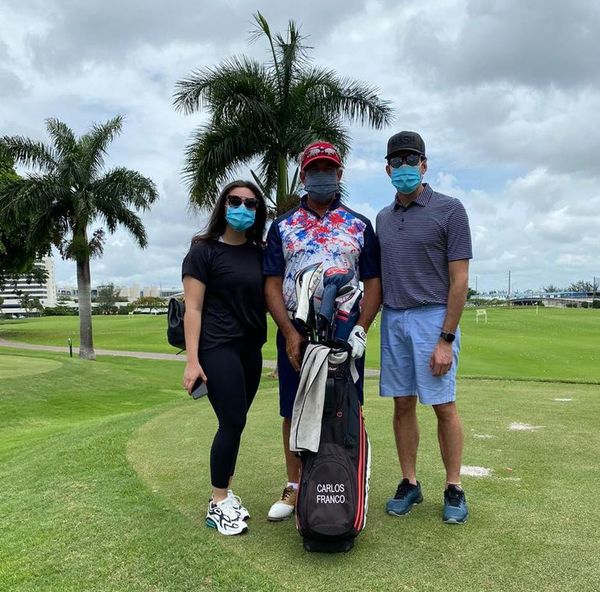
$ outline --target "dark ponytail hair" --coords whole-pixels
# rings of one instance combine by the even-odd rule
[[[249,242],[262,247],[267,215],[267,211],[264,196],[258,187],[252,182],[241,180],[237,180],[230,183],[223,188],[216,202],[208,223],[204,231],[195,235],[192,240],[192,245],[200,241],[204,241],[212,239],[217,240],[225,233],[227,223],[225,215],[225,211],[227,198],[233,188],[246,188],[251,190],[258,201],[254,224],[246,231],[246,237]]]

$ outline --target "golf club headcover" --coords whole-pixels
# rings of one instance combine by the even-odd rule
[[[360,312],[360,308],[363,292],[357,285],[352,291],[337,298],[336,303],[337,310],[335,320],[334,339],[343,341],[347,341],[350,334],[359,317]]]
[[[311,308],[310,303],[321,278],[323,267],[321,262],[310,265],[302,269],[296,273],[295,280],[297,307],[294,317],[304,325],[309,324],[309,313]]]
[[[351,283],[355,275],[353,269],[340,267],[330,267],[324,271],[322,280],[323,286],[323,291],[320,311],[320,315],[326,319],[330,327],[332,325],[334,318],[336,298],[355,289]]]

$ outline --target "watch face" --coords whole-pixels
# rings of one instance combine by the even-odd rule
[[[455,340],[455,334],[451,333],[442,332],[441,334],[442,340],[443,338],[446,342],[451,343]]]

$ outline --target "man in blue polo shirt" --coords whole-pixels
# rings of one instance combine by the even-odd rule
[[[307,194],[301,200],[300,205],[275,220],[269,229],[264,261],[265,293],[268,308],[279,329],[277,338],[280,415],[284,418],[282,431],[288,482],[281,497],[269,510],[268,519],[274,521],[285,520],[293,515],[301,461],[288,449],[293,405],[298,386],[304,338],[293,319],[298,304],[296,300],[295,277],[297,272],[317,263],[322,263],[324,269],[337,268],[352,271],[354,283],[362,282],[364,292],[359,317],[348,339],[360,376],[358,387],[361,396],[367,331],[378,311],[381,301],[380,260],[378,243],[371,224],[367,218],[347,208],[341,201],[338,185],[342,175],[342,163],[337,149],[328,142],[315,142],[306,147],[300,158],[300,177]],[[318,310],[322,285],[317,287],[314,300]]]
[[[460,347],[459,321],[465,304],[468,287],[468,267],[472,254],[470,230],[466,211],[459,200],[436,192],[421,179],[428,169],[424,140],[415,132],[402,131],[388,140],[386,171],[396,190],[395,200],[378,214],[376,224],[382,259],[383,311],[381,325],[381,363],[380,396],[394,398],[394,431],[402,477],[394,497],[387,502],[386,511],[393,515],[404,515],[423,500],[420,483],[416,478],[416,462],[419,434],[416,412],[417,395],[421,404],[432,405],[437,417],[439,443],[446,474],[443,520],[447,523],[463,524],[469,516],[466,501],[461,485],[460,472],[463,442],[462,428],[455,402],[456,371]]]

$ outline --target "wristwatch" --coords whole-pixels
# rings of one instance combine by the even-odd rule
[[[454,333],[446,332],[441,331],[440,336],[445,342],[451,343],[455,340],[456,336]]]

